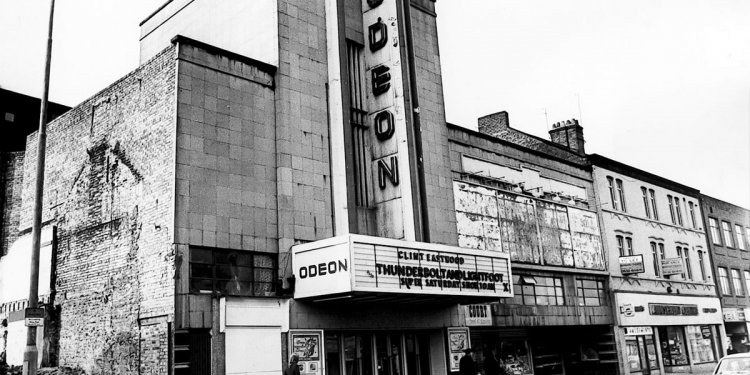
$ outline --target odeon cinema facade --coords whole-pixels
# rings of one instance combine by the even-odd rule
[[[513,295],[510,258],[504,253],[458,247],[448,153],[448,144],[439,74],[434,7],[433,1],[370,0],[361,2],[361,13],[353,13],[347,1],[338,3],[339,9],[331,9],[335,2],[327,2],[327,23],[331,133],[332,204],[336,237],[293,245],[291,266],[294,277],[294,297],[289,303],[289,329],[284,336],[285,355],[299,354],[302,374],[351,375],[417,375],[444,374],[458,370],[458,362],[471,339],[460,304],[490,302]]]

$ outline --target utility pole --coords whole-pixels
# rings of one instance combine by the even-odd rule
[[[44,172],[46,148],[46,128],[51,59],[54,6],[55,0],[51,0],[50,8],[45,68],[45,74],[43,86],[43,92],[40,111],[40,119],[38,137],[36,176],[34,206],[32,228],[31,268],[29,290],[28,307],[33,309],[38,307],[39,260],[40,256],[42,211],[43,203]],[[37,371],[38,353],[36,342],[37,334],[37,327],[29,324],[27,334],[27,344],[24,352],[23,375],[36,375]]]

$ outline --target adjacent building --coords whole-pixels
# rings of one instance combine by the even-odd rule
[[[746,209],[706,195],[701,195],[701,204],[704,225],[707,229],[708,246],[713,262],[713,268],[717,286],[717,293],[721,301],[725,329],[728,340],[726,344],[728,352],[750,352],[750,343],[748,335],[750,331],[750,267],[750,211]]]
[[[459,246],[509,254],[513,265],[514,296],[484,308],[474,305],[466,307],[467,325],[471,326],[472,345],[480,349],[480,363],[493,352],[507,373],[530,374],[614,374],[617,370],[617,356],[612,329],[614,322],[611,310],[607,264],[596,206],[594,183],[583,146],[583,128],[573,120],[550,132],[553,142],[518,131],[510,126],[508,112],[500,112],[480,118],[477,132],[450,125],[450,152]],[[473,319],[477,312],[486,311],[487,319]],[[572,140],[563,146],[556,139]]]
[[[699,191],[594,153],[590,158],[604,245],[609,258],[610,284],[615,320],[615,335],[621,363],[620,373],[648,373],[655,374],[710,371],[725,351],[723,322],[720,302],[716,295],[715,279],[712,275],[712,265],[703,224]]]

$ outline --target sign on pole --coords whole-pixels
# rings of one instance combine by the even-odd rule
[[[25,308],[25,326],[30,327],[38,327],[44,325],[44,320],[45,312],[44,308]]]

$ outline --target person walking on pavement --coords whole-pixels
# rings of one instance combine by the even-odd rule
[[[459,364],[459,371],[460,375],[477,375],[477,371],[475,362],[473,358],[473,350],[470,348],[466,348],[464,351],[464,356],[460,359]]]
[[[299,359],[298,355],[295,354],[290,357],[289,365],[288,368],[284,370],[284,375],[300,375],[300,372],[298,363]]]

